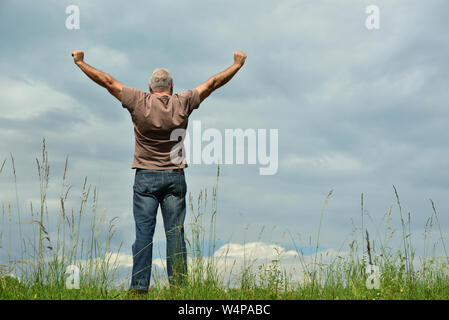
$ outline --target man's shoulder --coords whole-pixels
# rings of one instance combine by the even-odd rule
[[[133,87],[126,86],[124,85],[122,90],[125,91],[130,94],[134,94],[143,95],[147,96],[151,94],[149,93],[144,91]]]
[[[194,88],[192,89],[191,89],[179,92],[174,94],[173,97],[175,97],[182,100],[182,101],[189,102],[199,100],[199,91]]]
[[[135,109],[135,105],[140,103],[145,100],[149,98],[150,94],[139,89],[127,86],[123,86],[122,91],[122,105],[123,107],[128,109],[131,111]]]
[[[178,99],[180,103],[187,112],[189,114],[191,113],[193,109],[197,109],[200,103],[200,98],[198,90],[194,89],[190,89],[190,90],[183,91],[179,93],[174,94],[174,96]]]
[[[173,94],[173,97],[185,97],[191,95],[191,91],[193,90],[186,90],[178,92],[177,92]]]

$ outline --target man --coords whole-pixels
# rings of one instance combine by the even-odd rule
[[[173,79],[166,69],[156,69],[151,76],[149,86],[150,93],[125,86],[108,74],[96,69],[84,62],[84,52],[78,50],[72,52],[75,64],[92,80],[109,91],[130,113],[134,125],[135,143],[135,150],[132,168],[136,169],[133,190],[133,213],[135,221],[136,237],[132,247],[133,257],[133,265],[130,289],[140,293],[147,292],[150,283],[152,260],[152,244],[156,221],[157,210],[160,204],[162,213],[167,242],[167,270],[170,286],[182,285],[187,274],[187,260],[184,236],[184,223],[186,211],[186,183],[183,169],[187,167],[185,160],[173,162],[170,153],[179,142],[169,139],[173,129],[187,129],[188,118],[192,111],[198,108],[201,102],[214,91],[228,82],[244,64],[247,55],[240,51],[234,52],[234,63],[224,71],[215,75],[194,89],[181,93],[173,94]]]

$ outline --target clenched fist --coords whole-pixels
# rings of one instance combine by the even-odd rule
[[[246,54],[241,51],[236,51],[234,54],[234,64],[235,64],[241,67],[242,66],[244,65],[246,57],[247,57]]]
[[[83,61],[84,57],[84,52],[80,50],[77,50],[72,52],[72,56],[74,59],[75,64],[79,64],[78,63]]]

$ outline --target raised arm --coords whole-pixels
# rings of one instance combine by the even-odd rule
[[[219,88],[228,82],[239,70],[244,64],[246,58],[246,54],[241,51],[236,51],[234,54],[234,63],[224,71],[217,74],[210,78],[204,83],[195,88],[199,93],[201,102],[211,94],[215,90]]]
[[[75,64],[92,80],[99,85],[105,88],[115,97],[121,102],[122,96],[122,91],[123,85],[111,76],[108,74],[96,69],[84,62],[84,55],[83,51],[78,50],[71,53],[74,59]]]

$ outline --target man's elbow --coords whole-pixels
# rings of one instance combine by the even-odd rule
[[[119,82],[112,78],[112,80],[108,80],[104,82],[105,86],[109,93],[116,97],[117,99],[121,101],[123,85]]]

